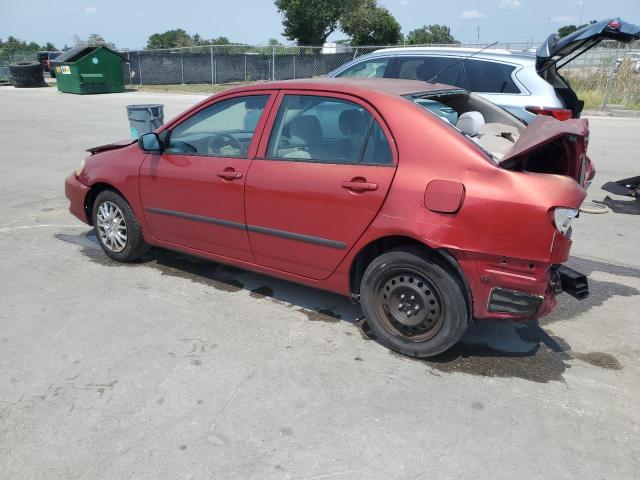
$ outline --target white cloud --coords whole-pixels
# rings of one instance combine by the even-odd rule
[[[476,10],[464,10],[461,15],[460,18],[465,19],[478,19],[487,18],[488,16],[489,15],[483,13]]]
[[[409,0],[400,0],[400,5],[403,6],[410,6],[411,4]]]
[[[499,9],[512,10],[518,9],[521,8],[522,4],[521,4],[520,0],[501,0],[498,6]]]
[[[93,6],[87,6],[84,10],[85,15],[91,15],[96,13],[97,12],[97,8]]]
[[[579,20],[575,17],[571,16],[553,16],[555,17],[550,17],[550,20],[555,23],[574,24]]]

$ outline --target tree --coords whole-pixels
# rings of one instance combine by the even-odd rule
[[[356,45],[388,45],[397,44],[402,37],[400,25],[387,9],[378,6],[376,0],[365,0],[356,5],[344,13],[340,20],[340,24],[342,31],[351,37],[351,44]]]
[[[279,46],[283,44],[278,40],[279,39],[274,38],[270,38],[268,41],[268,45],[271,46]]]
[[[149,36],[146,49],[172,48],[194,46],[194,39],[183,29],[173,29],[175,30],[170,30],[163,33],[156,33]]]
[[[91,46],[103,46],[107,47],[111,49],[115,49],[115,44],[111,42],[107,42],[101,35],[95,34],[90,34],[86,43]]]
[[[560,37],[564,37],[573,33],[576,31],[581,29],[591,24],[596,23],[596,20],[591,20],[589,23],[576,26],[577,25],[566,25],[559,28],[558,29],[558,34]]]
[[[406,43],[409,45],[436,44],[456,44],[460,43],[451,33],[450,28],[445,25],[433,24],[431,25],[426,25],[420,28],[410,31],[406,38]]]
[[[49,51],[55,51],[57,50],[56,46],[52,43],[51,42],[47,42],[43,47],[44,50]]]
[[[313,46],[319,46],[325,43],[326,39],[337,29],[339,20],[345,11],[350,7],[352,2],[347,0],[275,0],[275,4],[278,10],[283,16],[284,36],[289,39],[297,41],[298,45]]]

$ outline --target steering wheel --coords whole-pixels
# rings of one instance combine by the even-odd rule
[[[241,155],[246,155],[247,152],[245,147],[240,143],[238,139],[229,134],[225,133],[213,133],[208,141],[207,147],[209,154],[220,154],[220,149],[227,145],[234,146],[240,150]]]

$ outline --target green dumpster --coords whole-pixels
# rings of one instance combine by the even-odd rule
[[[126,60],[118,53],[104,46],[79,46],[64,52],[52,62],[55,69],[58,90],[61,92],[79,94],[114,93],[124,91],[123,64]]]

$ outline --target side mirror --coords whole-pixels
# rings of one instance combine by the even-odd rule
[[[151,153],[158,154],[162,153],[163,149],[160,139],[158,134],[154,132],[144,134],[139,137],[138,143],[141,150],[147,153]]]

